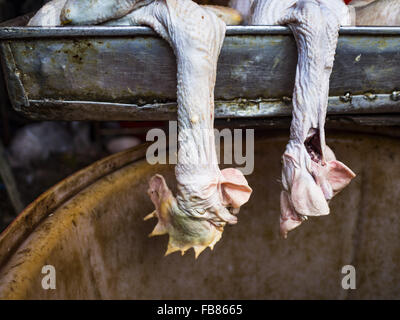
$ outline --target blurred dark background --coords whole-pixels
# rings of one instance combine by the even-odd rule
[[[164,123],[155,123],[109,122],[105,123],[83,122],[44,122],[32,121],[21,116],[14,111],[9,100],[1,69],[0,80],[0,168],[2,173],[0,177],[0,232],[12,222],[18,213],[41,194],[60,181],[75,172],[108,155],[136,145],[144,141],[146,133],[150,127],[158,126],[164,126]],[[4,22],[19,16],[36,11],[47,1],[41,0],[0,0],[0,22]],[[9,172],[8,179],[5,175],[4,171]]]
[[[0,17],[1,21],[5,21],[24,14],[34,11],[41,7],[45,3],[49,1],[37,0],[0,0]]]

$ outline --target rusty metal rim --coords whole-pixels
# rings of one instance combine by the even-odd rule
[[[59,207],[78,193],[101,178],[133,162],[144,158],[148,144],[143,144],[139,146],[110,156],[100,160],[68,177],[57,184],[44,193],[27,207],[0,235],[0,269],[6,264],[10,257],[18,248],[29,235],[31,231],[47,217]]]
[[[143,26],[77,26],[73,27],[0,27],[0,40],[20,39],[31,38],[49,38],[82,37],[110,37],[133,36],[158,36],[151,28]],[[291,35],[292,33],[288,27],[282,26],[227,26],[226,36],[249,35]],[[361,27],[343,27],[339,30],[341,35],[353,35],[374,36],[378,35],[387,36],[391,35],[396,36],[400,36],[400,27]]]

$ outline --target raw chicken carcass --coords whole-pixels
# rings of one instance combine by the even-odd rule
[[[90,25],[103,24],[123,26],[132,24],[127,15],[133,11],[152,2],[153,0],[115,0],[105,1],[105,0],[93,2],[88,0],[84,1],[68,0],[52,0],[43,6],[29,22],[27,26],[45,26],[49,27],[69,24],[80,25]],[[224,21],[227,25],[239,25],[242,21],[242,17],[239,11],[229,7],[209,4],[205,4],[201,6],[207,10],[211,11]],[[210,2],[196,1],[202,3],[208,3]],[[82,15],[83,11],[87,16]]]
[[[329,214],[328,202],[354,178],[355,174],[342,163],[336,160],[332,151],[326,146],[324,129],[328,100],[329,80],[333,65],[335,50],[338,38],[339,27],[350,23],[350,15],[348,9],[342,0],[255,0],[252,16],[250,22],[257,25],[263,24],[272,25],[289,25],[294,34],[298,49],[298,61],[293,98],[293,117],[291,128],[290,140],[282,157],[283,167],[282,171],[281,214],[280,224],[282,236],[286,237],[288,232],[298,226],[309,216],[317,216]]]
[[[190,0],[119,1],[115,0],[97,0],[95,6],[93,1],[68,0],[60,12],[60,24],[94,24],[103,23],[114,24],[147,25],[151,27],[172,46],[177,59],[178,142],[178,162],[176,166],[176,173],[178,193],[175,198],[161,175],[156,175],[150,179],[149,195],[155,206],[156,210],[144,219],[157,218],[158,222],[150,236],[169,234],[168,254],[178,250],[184,254],[190,248],[194,248],[196,257],[207,247],[212,248],[220,240],[225,224],[235,224],[240,206],[247,202],[252,191],[242,173],[238,170],[231,168],[220,171],[216,154],[213,128],[214,116],[214,91],[217,62],[225,34],[225,23],[211,11],[196,4]],[[30,22],[39,25],[41,21],[49,21],[42,10]],[[62,0],[54,0],[54,5],[60,8]]]

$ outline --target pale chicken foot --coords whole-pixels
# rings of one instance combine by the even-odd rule
[[[325,142],[324,126],[328,102],[329,82],[334,60],[335,49],[337,45],[339,26],[350,22],[348,9],[341,0],[265,0],[255,2],[253,9],[252,24],[287,24],[293,32],[298,48],[298,61],[293,98],[293,117],[291,128],[290,140],[282,157],[282,180],[280,229],[282,235],[286,238],[288,232],[299,226],[308,216],[317,216],[330,214],[328,201],[348,184],[355,175],[351,170],[342,163],[336,160],[334,155]]]
[[[137,1],[131,1],[132,10],[122,7],[130,13],[119,19],[120,11],[116,10],[109,12],[93,11],[87,2],[68,0],[60,12],[61,22],[66,21],[64,15],[68,11],[68,22],[74,24],[85,24],[85,17],[88,17],[87,23],[99,23],[141,25],[147,25],[151,27],[172,46],[177,59],[178,145],[178,162],[175,169],[178,186],[178,192],[175,198],[161,175],[156,175],[150,179],[148,192],[156,210],[144,219],[157,218],[158,222],[150,236],[169,234],[169,242],[166,254],[181,250],[183,255],[189,248],[194,248],[196,257],[207,247],[212,248],[220,240],[225,224],[235,224],[240,206],[247,202],[252,191],[242,173],[234,168],[219,170],[215,146],[213,126],[214,120],[214,90],[218,57],[221,49],[225,34],[225,23],[211,11],[196,4],[190,0],[163,0],[145,1],[145,5]],[[98,0],[100,8],[108,8],[114,0]],[[39,11],[32,21],[47,21],[43,11]],[[116,1],[116,9],[121,8],[121,1]],[[110,21],[104,21],[105,15]]]

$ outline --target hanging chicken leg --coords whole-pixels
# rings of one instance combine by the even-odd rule
[[[324,126],[328,102],[329,80],[333,65],[335,50],[337,43],[340,24],[348,24],[350,20],[347,8],[342,0],[255,0],[251,24],[286,24],[292,29],[298,48],[298,61],[293,98],[293,117],[291,128],[290,140],[283,155],[281,206],[281,233],[285,238],[288,232],[300,225],[307,216],[317,216],[329,214],[328,201],[347,185],[355,175],[351,170],[342,163],[336,160],[334,155],[325,142]]]
[[[240,206],[247,202],[252,191],[242,173],[234,168],[219,170],[215,146],[213,126],[214,120],[214,89],[216,78],[217,61],[225,35],[225,23],[212,12],[189,0],[120,1],[112,0],[99,0],[95,6],[93,1],[68,0],[62,9],[60,17],[61,23],[86,24],[108,23],[113,24],[147,25],[151,27],[172,46],[177,59],[178,145],[178,162],[176,166],[176,176],[178,184],[178,194],[175,198],[161,175],[156,175],[150,179],[149,194],[156,210],[144,219],[157,218],[158,222],[150,236],[169,234],[169,242],[167,254],[177,251],[184,253],[190,248],[194,248],[196,257],[207,247],[213,248],[221,237],[225,225],[237,223],[236,215]],[[41,20],[46,21],[43,11],[31,20],[37,23]],[[126,14],[123,18],[118,19],[122,14]]]
[[[213,128],[214,116],[214,91],[217,61],[225,33],[225,24],[213,14],[189,0],[179,0],[177,1],[158,1],[151,5],[142,8],[125,17],[133,24],[138,23],[150,25],[171,44],[177,57],[178,73],[178,162],[175,169],[178,186],[178,194],[175,199],[161,175],[156,175],[151,179],[149,193],[156,209],[149,217],[158,217],[158,223],[151,235],[169,234],[170,238],[167,254],[177,251],[184,252],[193,246],[197,257],[206,247],[212,248],[222,235],[225,224],[236,224],[237,218],[231,213],[236,213],[240,206],[249,200],[251,190],[241,172],[235,169],[219,170],[216,153]],[[161,23],[154,22],[155,15]],[[164,25],[164,31],[159,32]]]

